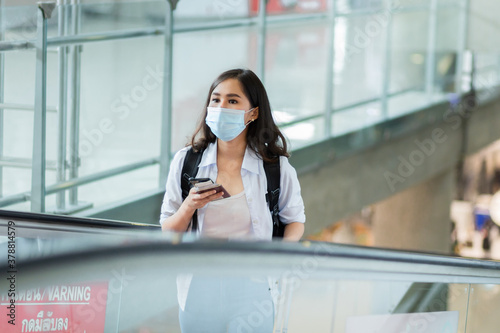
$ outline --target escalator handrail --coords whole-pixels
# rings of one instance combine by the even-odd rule
[[[106,229],[121,229],[136,228],[142,230],[159,230],[161,226],[149,224],[134,222],[110,220],[93,218],[76,217],[70,216],[38,213],[4,210],[0,210],[0,220],[4,219],[7,220],[15,220],[29,222],[43,223],[49,225],[55,226],[55,225],[67,227],[80,227]]]

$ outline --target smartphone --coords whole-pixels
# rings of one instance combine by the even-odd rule
[[[213,182],[210,178],[190,178],[189,181],[193,187],[195,187],[197,193],[203,193],[209,191],[214,190],[217,192],[215,193],[223,192],[223,194],[222,198],[226,198],[230,197],[230,195],[227,191],[221,184],[217,184]]]
[[[209,182],[213,183],[213,181],[209,178],[196,178],[193,177],[189,178],[189,181],[192,186],[196,186],[196,184],[201,183]]]

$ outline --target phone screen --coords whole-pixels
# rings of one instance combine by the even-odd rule
[[[209,182],[213,184],[213,181],[209,178],[190,178],[189,181],[192,186],[196,186],[196,184],[200,183],[204,183]]]

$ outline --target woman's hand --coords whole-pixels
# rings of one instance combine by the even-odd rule
[[[162,230],[167,230],[172,231],[183,232],[187,229],[195,210],[203,207],[210,202],[217,199],[221,198],[224,192],[218,192],[217,194],[215,190],[208,191],[203,193],[197,193],[194,187],[193,187],[186,198],[183,202],[178,211],[173,215],[166,219],[162,223]]]
[[[222,191],[217,193],[215,190],[208,191],[203,193],[197,193],[194,186],[190,191],[189,194],[184,201],[181,207],[185,205],[194,212],[194,210],[199,209],[203,207],[210,202],[214,200],[220,199],[223,195]]]

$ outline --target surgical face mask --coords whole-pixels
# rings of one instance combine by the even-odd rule
[[[206,123],[217,138],[221,139],[223,141],[230,141],[237,137],[246,127],[250,121],[246,124],[244,122],[244,118],[245,114],[253,110],[253,108],[248,111],[231,109],[216,107],[207,107]]]

